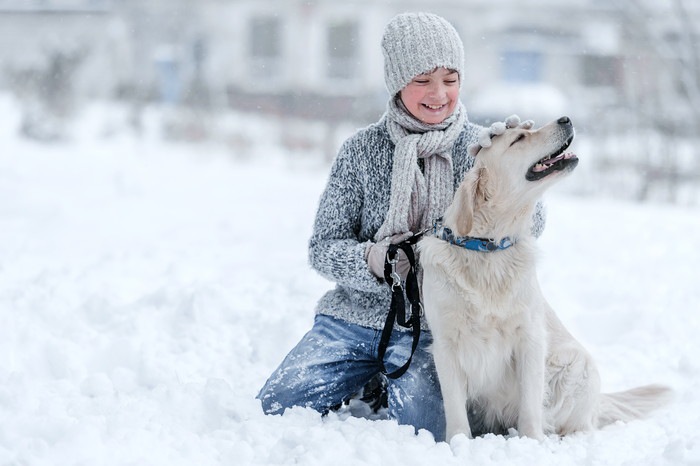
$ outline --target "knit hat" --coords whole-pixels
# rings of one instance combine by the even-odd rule
[[[451,24],[439,16],[433,14],[420,12],[398,14],[387,25],[381,42],[384,58],[385,80],[390,96],[394,96],[417,76],[440,67],[456,70],[460,76],[460,84],[463,77],[464,51],[462,42],[457,32]]]

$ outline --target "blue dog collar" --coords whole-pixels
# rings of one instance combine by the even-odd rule
[[[480,238],[468,236],[455,236],[451,229],[442,225],[442,217],[435,221],[433,229],[433,233],[436,237],[445,241],[451,244],[475,251],[486,252],[493,252],[506,249],[514,245],[514,241],[510,238],[506,237],[497,242],[491,239],[485,238]]]

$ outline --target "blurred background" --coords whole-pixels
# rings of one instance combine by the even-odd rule
[[[272,150],[296,164],[329,165],[343,139],[356,129],[379,119],[387,101],[379,43],[384,26],[397,12],[424,10],[446,17],[458,29],[466,48],[466,71],[461,92],[471,120],[484,125],[514,113],[542,124],[565,114],[573,120],[579,134],[573,148],[583,162],[566,189],[574,193],[690,205],[700,205],[700,4],[697,0],[247,0],[0,0],[0,138],[17,137],[48,146],[66,144],[84,137],[157,137],[168,143],[225,147],[234,159],[257,160]]]

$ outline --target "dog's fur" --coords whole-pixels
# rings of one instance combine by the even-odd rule
[[[467,173],[444,217],[444,224],[456,235],[489,238],[497,242],[504,237],[511,237],[516,243],[507,249],[491,252],[472,251],[431,236],[424,238],[418,245],[423,270],[423,295],[426,318],[434,338],[433,352],[445,406],[447,440],[460,433],[472,437],[467,411],[476,412],[482,432],[502,432],[515,427],[520,435],[541,439],[546,434],[563,434],[596,428],[615,421],[637,419],[665,403],[671,392],[667,387],[652,385],[613,394],[601,394],[599,375],[592,357],[564,327],[542,295],[535,267],[536,246],[531,231],[533,213],[537,202],[545,190],[573,170],[578,160],[574,154],[562,154],[573,138],[574,130],[568,118],[564,117],[537,130],[509,129],[492,139],[492,145],[479,151],[473,168]],[[543,158],[556,155],[549,163],[532,168]],[[558,161],[545,169],[554,160]]]

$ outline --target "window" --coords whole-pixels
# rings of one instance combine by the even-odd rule
[[[251,19],[249,43],[250,47],[249,52],[251,60],[252,69],[255,70],[256,75],[263,76],[268,75],[271,77],[281,71],[282,46],[281,45],[281,24],[279,19],[275,17],[255,17]]]
[[[353,79],[357,77],[358,73],[358,54],[359,28],[357,22],[345,22],[332,25],[328,28],[327,43],[328,47],[327,76],[331,78],[342,79]]]
[[[504,81],[514,83],[535,83],[541,81],[542,75],[543,58],[541,53],[536,51],[508,50],[503,53],[503,62],[502,75]]]

